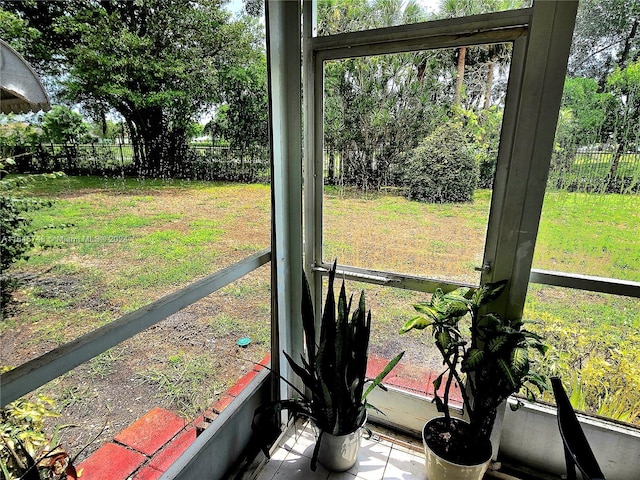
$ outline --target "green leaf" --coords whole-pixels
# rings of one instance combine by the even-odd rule
[[[413,329],[417,329],[421,330],[426,328],[434,324],[433,320],[430,320],[423,317],[417,316],[406,322],[400,330],[399,333],[402,334],[406,333]]]
[[[441,385],[445,372],[443,372],[432,382],[434,389],[434,390],[436,393],[439,389]]]
[[[512,390],[517,391],[519,384],[514,373],[511,368],[508,362],[501,358],[500,357],[497,361],[498,366],[502,371],[505,377],[509,382]]]
[[[449,346],[451,345],[452,341],[449,332],[445,331],[440,331],[436,336],[436,342],[442,349],[446,351]]]
[[[461,367],[463,372],[468,372],[476,369],[480,365],[484,358],[484,351],[480,349],[475,348],[469,350],[465,358],[462,363]]]
[[[529,367],[529,363],[528,348],[514,348],[511,354],[511,364],[515,372],[521,375],[527,372]]]
[[[507,284],[507,280],[503,280],[497,282],[484,284],[483,286],[475,291],[472,300],[472,304],[476,307],[480,307],[494,300],[500,296],[504,290]]]
[[[315,364],[316,351],[315,316],[313,304],[308,281],[304,269],[302,273],[303,279],[303,283],[302,302],[301,309],[303,328],[305,335],[305,339],[309,361],[311,365]]]
[[[304,385],[312,392],[317,391],[316,382],[314,378],[311,373],[307,371],[302,367],[297,364],[286,352],[283,352],[288,362],[294,373],[300,377]]]
[[[433,318],[437,318],[438,316],[438,310],[435,308],[429,303],[423,302],[424,303],[419,303],[414,305],[414,309],[418,312]]]
[[[387,376],[390,371],[397,365],[404,355],[406,351],[402,351],[402,352],[394,357],[376,377],[371,384],[367,389],[362,398],[365,399],[372,390],[381,383],[383,379]]]
[[[498,352],[506,345],[508,341],[508,337],[505,335],[500,335],[490,340],[487,346],[488,351],[494,354]]]

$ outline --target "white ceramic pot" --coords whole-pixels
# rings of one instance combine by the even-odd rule
[[[490,464],[491,460],[491,445],[483,446],[483,448],[488,448],[487,459],[481,463],[470,465],[465,465],[452,462],[445,459],[435,453],[429,446],[425,437],[425,432],[429,424],[435,421],[441,421],[441,418],[429,420],[423,430],[423,442],[425,453],[426,476],[428,480],[482,480],[482,479]],[[453,419],[454,421],[465,423],[461,420]]]
[[[348,470],[355,465],[363,433],[363,429],[359,428],[354,432],[346,435],[336,436],[327,433],[323,433],[320,440],[320,446],[318,456],[318,462],[328,470],[336,472],[340,472]]]

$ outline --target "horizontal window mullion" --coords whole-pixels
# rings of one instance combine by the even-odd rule
[[[640,282],[629,281],[610,278],[551,271],[536,269],[531,269],[530,282],[532,283],[571,288],[594,292],[612,294],[640,298]]]

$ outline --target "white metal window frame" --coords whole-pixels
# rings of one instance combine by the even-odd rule
[[[640,297],[640,283],[581,275],[531,269],[539,224],[578,2],[536,0],[532,8],[506,12],[321,37],[314,36],[315,2],[304,2],[303,70],[304,74],[305,176],[304,212],[305,216],[305,264],[316,299],[316,309],[321,303],[321,276],[327,273],[329,265],[322,259],[323,217],[323,63],[327,60],[496,42],[513,42],[513,52],[484,255],[481,283],[509,278],[509,290],[496,308],[500,314],[521,318],[529,282],[540,283],[636,297]],[[497,420],[494,446],[508,457],[527,465],[558,473],[565,469],[561,445],[555,424],[554,407],[534,404],[514,413],[507,409]],[[584,428],[597,449],[608,461],[612,478],[627,479],[634,473],[634,463],[627,460],[640,445],[640,431],[604,420],[582,417]],[[375,392],[370,400],[386,412],[388,417],[376,419],[410,431],[418,431],[425,420],[437,414],[434,407],[421,397],[392,389],[387,393]],[[451,289],[460,285],[453,282],[343,265],[338,265],[339,272],[353,280],[431,293],[436,288]]]
[[[329,265],[323,259],[323,114],[324,92],[323,63],[329,60],[421,50],[509,42],[513,42],[513,54],[494,186],[480,283],[506,278],[511,279],[502,307],[507,315],[521,316],[529,282],[640,298],[640,282],[549,271],[531,268],[537,234],[566,67],[565,53],[570,46],[577,2],[536,1],[532,8],[326,36],[315,36],[315,2],[306,2],[304,19],[305,163],[305,267],[322,275],[327,272]],[[438,287],[448,291],[462,285],[456,282],[344,265],[339,265],[338,271],[353,280],[431,293]],[[535,14],[537,35],[529,35]],[[318,288],[313,288],[318,299]]]

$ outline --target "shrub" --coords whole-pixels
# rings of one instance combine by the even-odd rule
[[[440,126],[428,136],[414,149],[409,153],[404,172],[405,184],[409,187],[408,198],[433,203],[447,203],[471,201],[478,181],[478,169],[471,149],[467,146],[468,142],[459,126],[453,123],[448,123]]]
[[[24,214],[30,211],[46,207],[51,205],[51,201],[25,197],[17,195],[17,191],[24,185],[39,175],[34,175],[5,178],[6,173],[5,164],[0,163],[0,291],[1,310],[5,309],[10,299],[11,292],[15,285],[11,278],[7,273],[9,266],[20,259],[25,258],[27,253],[34,246],[34,236],[30,225],[32,220]],[[61,174],[44,174],[43,177],[56,177]],[[8,159],[4,162],[9,165],[15,164],[12,160]]]

